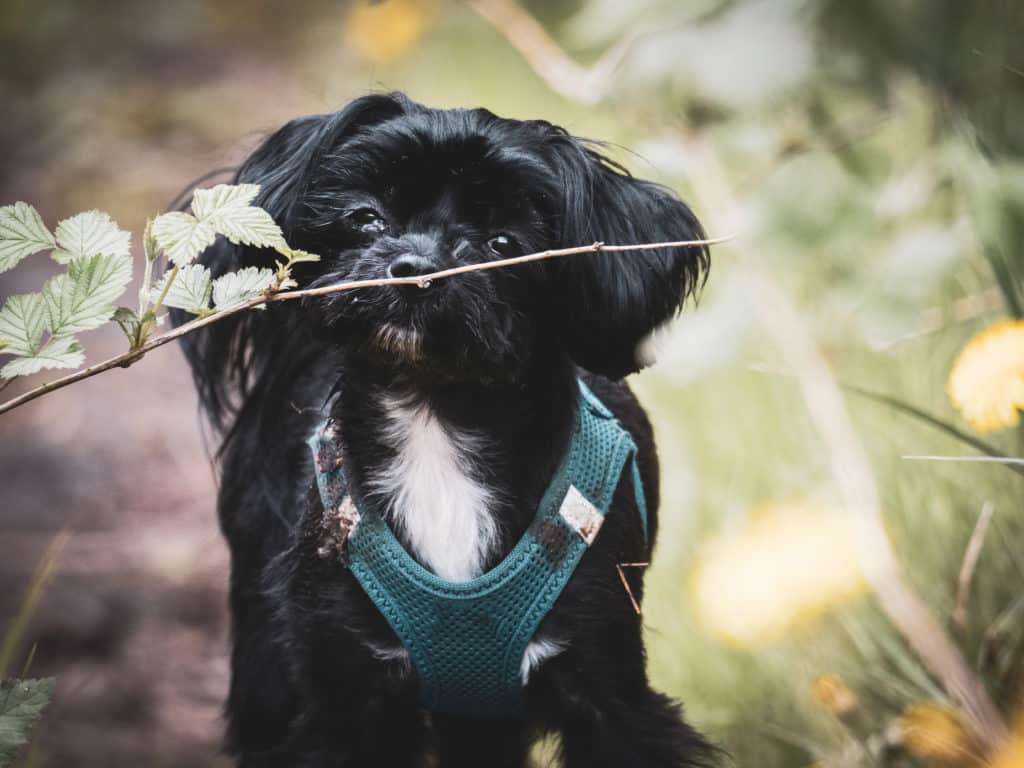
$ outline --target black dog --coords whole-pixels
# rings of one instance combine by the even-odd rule
[[[640,621],[619,580],[616,563],[648,560],[656,524],[658,470],[651,426],[621,377],[638,369],[636,346],[651,330],[674,315],[707,271],[705,247],[587,254],[458,276],[427,287],[370,289],[272,305],[188,337],[185,348],[208,416],[224,436],[219,514],[231,550],[232,676],[228,705],[230,747],[244,766],[414,766],[436,753],[440,766],[522,766],[537,734],[556,732],[568,766],[682,766],[706,763],[713,751],[682,719],[678,705],[648,687]],[[502,119],[484,110],[435,110],[395,94],[360,97],[335,114],[300,118],[273,134],[243,165],[237,180],[261,184],[258,202],[277,219],[291,245],[322,255],[322,262],[302,265],[295,277],[303,287],[362,278],[411,275],[569,245],[689,240],[703,236],[697,218],[668,189],[632,177],[586,142],[547,122]],[[306,440],[327,416],[338,426],[338,446],[355,496],[386,519],[409,554],[435,575],[456,583],[472,579],[498,565],[524,535],[572,437],[580,376],[635,440],[651,536],[645,543],[631,473],[623,471],[605,523],[522,657],[522,709],[498,715],[425,711],[418,702],[418,675],[397,636],[339,557],[323,558],[323,509]],[[246,265],[270,265],[274,254],[221,243],[203,258],[216,275]]]

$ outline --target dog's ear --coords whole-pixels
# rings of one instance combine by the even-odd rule
[[[676,314],[687,297],[702,284],[710,261],[706,245],[679,248],[575,255],[547,261],[553,280],[555,320],[571,356],[583,368],[616,379],[640,369],[637,347],[650,332]],[[691,210],[669,188],[632,177],[625,169],[604,157],[593,145],[560,132],[555,141],[561,179],[563,207],[559,237],[561,246],[587,245],[599,241],[610,245],[704,239],[703,228]]]
[[[260,184],[260,191],[254,203],[269,212],[293,247],[303,247],[297,227],[303,201],[309,193],[323,158],[356,131],[416,107],[413,103],[398,93],[370,95],[358,98],[336,113],[294,119],[265,140],[240,167],[234,182]],[[224,430],[237,408],[248,403],[257,387],[265,391],[273,385],[268,378],[282,354],[302,346],[296,343],[303,333],[294,310],[271,305],[266,311],[240,313],[196,333],[185,336],[182,341],[204,409],[215,429]],[[234,245],[221,238],[199,258],[210,269],[214,278],[246,266],[272,266],[276,254],[268,250]],[[176,325],[192,318],[184,312],[171,312]]]

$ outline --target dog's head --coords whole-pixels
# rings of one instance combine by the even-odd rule
[[[613,244],[685,240],[702,238],[702,229],[690,209],[665,187],[635,178],[600,154],[596,146],[546,122],[502,119],[485,110],[429,109],[398,94],[360,97],[337,113],[295,119],[265,141],[243,165],[238,180],[262,185],[257,203],[274,215],[290,244],[322,255],[322,262],[302,266],[295,276],[304,287],[350,280],[416,275],[548,249],[603,242]],[[274,311],[291,313],[287,324],[267,313],[250,313],[244,321],[215,327],[189,350],[207,398],[222,404],[226,377],[259,375],[231,368],[272,363],[266,350],[294,345],[296,323],[308,325],[311,339],[358,350],[385,363],[437,377],[513,380],[538,350],[559,351],[583,367],[614,378],[637,370],[636,345],[655,327],[672,316],[701,279],[709,261],[705,247],[632,252],[585,254],[461,275],[422,288],[389,286],[338,293]],[[215,273],[270,261],[273,255],[224,245],[207,259]]]

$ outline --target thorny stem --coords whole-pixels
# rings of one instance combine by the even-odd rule
[[[130,346],[129,355],[135,359],[128,360],[122,367],[126,367],[139,358],[133,354],[143,350],[151,327],[156,322],[157,314],[162,307],[171,286],[180,272],[180,266],[176,264],[167,276],[163,289],[153,306],[139,317],[135,337]],[[149,268],[148,253],[147,255],[147,272]]]
[[[609,245],[599,242],[590,245],[550,250],[499,260],[447,269],[420,276],[349,281],[317,288],[270,293],[253,298],[239,304],[193,320],[142,344],[137,348],[31,390],[0,404],[0,415],[49,393],[116,367],[128,367],[150,351],[204,327],[261,304],[327,295],[362,288],[409,285],[425,288],[435,281],[466,273],[500,268],[547,259],[585,253],[618,252],[712,245],[725,242],[731,239],[731,235],[719,238],[626,245]],[[152,320],[166,297],[167,290],[179,270],[175,266],[159,299],[146,315]]]
[[[150,299],[150,290],[153,264],[155,263],[157,254],[157,245],[152,237],[152,219],[147,219],[143,236],[143,245],[145,266],[142,284],[139,291],[138,318],[142,318],[147,310]]]
[[[164,286],[156,302],[150,311],[154,318],[156,314],[161,308],[165,300],[170,288],[180,271],[180,265],[175,265],[168,276]]]

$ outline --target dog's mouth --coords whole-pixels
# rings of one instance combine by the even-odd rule
[[[381,286],[319,297],[314,303],[318,321],[330,337],[380,363],[447,379],[476,379],[508,375],[515,368],[522,353],[521,329],[516,323],[518,316],[488,281],[460,278],[438,281],[425,288],[414,286]],[[325,284],[359,276],[322,276],[317,282]]]

